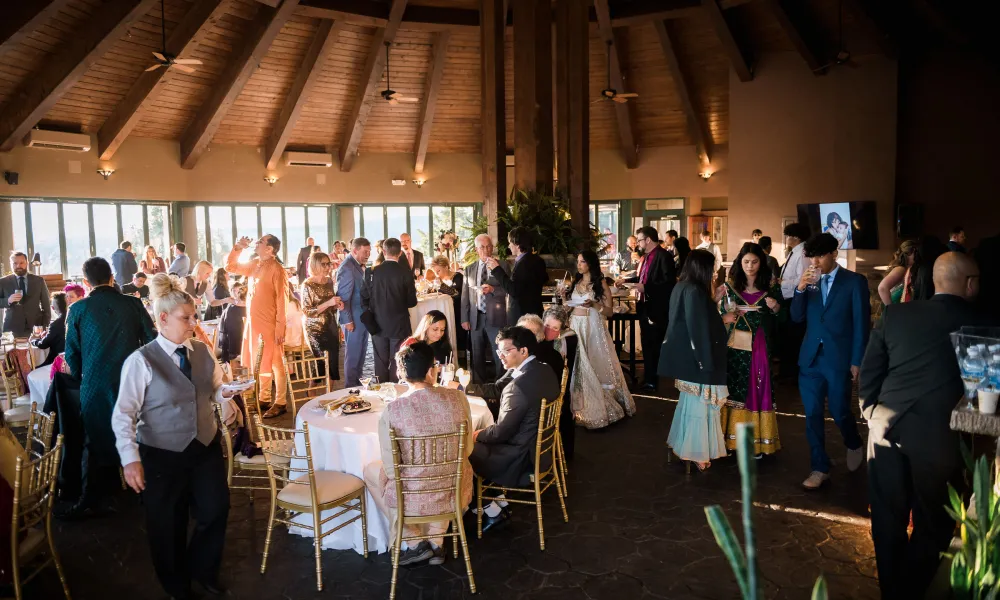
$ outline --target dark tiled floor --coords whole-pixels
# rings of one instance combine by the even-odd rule
[[[707,598],[730,599],[739,596],[735,580],[705,521],[704,505],[721,504],[734,524],[739,524],[739,478],[734,459],[717,460],[708,473],[687,476],[678,462],[667,463],[664,442],[675,403],[639,397],[637,416],[600,432],[579,431],[576,458],[570,469],[569,524],[561,521],[557,501],[550,497],[545,513],[547,551],[539,551],[534,511],[520,506],[506,529],[487,533],[482,540],[469,539],[480,599],[580,599]],[[852,475],[835,466],[832,484],[816,494],[807,494],[798,486],[808,471],[808,454],[802,419],[794,415],[779,418],[783,450],[775,457],[760,461],[755,519],[760,572],[767,598],[806,598],[817,575],[825,574],[833,598],[877,598],[873,551],[868,531],[863,470]],[[391,568],[386,554],[365,559],[352,552],[323,551],[324,592],[316,593],[311,541],[278,529],[266,576],[258,573],[268,506],[263,496],[251,508],[245,495],[233,495],[224,577],[232,598],[387,598]],[[79,523],[57,523],[56,538],[75,599],[161,598],[149,560],[141,508],[135,495],[123,494],[117,516]],[[401,568],[398,597],[402,599],[440,599],[469,597],[462,560],[449,559],[443,567]],[[29,585],[27,598],[59,598],[59,590],[53,572]],[[793,412],[799,405],[794,389],[779,389],[780,409]],[[842,442],[830,422],[827,445],[843,465]]]

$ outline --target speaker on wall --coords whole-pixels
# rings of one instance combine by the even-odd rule
[[[924,227],[924,208],[921,204],[905,203],[900,203],[897,207],[897,237],[902,238],[912,238],[922,236]]]
[[[4,171],[3,176],[4,174],[4,180],[10,185],[14,186],[18,185],[18,172]]]

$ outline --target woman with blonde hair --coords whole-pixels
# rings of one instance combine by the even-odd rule
[[[126,483],[137,493],[142,493],[146,514],[146,528],[156,575],[167,594],[176,598],[190,598],[192,579],[211,594],[219,590],[218,574],[222,559],[229,505],[226,471],[215,413],[216,403],[222,403],[223,421],[232,420],[237,409],[230,399],[234,393],[223,389],[223,373],[210,348],[192,338],[197,319],[194,299],[184,291],[184,282],[161,273],[151,278],[150,289],[158,335],[153,341],[139,348],[126,359],[111,421]],[[189,520],[192,516],[196,522],[193,535],[188,538]]]
[[[904,282],[907,272],[914,262],[914,255],[917,245],[913,240],[907,240],[902,243],[894,254],[887,273],[878,285],[878,295],[884,305],[901,302],[904,290]]]
[[[146,247],[143,260],[140,261],[140,271],[145,273],[151,277],[158,273],[163,273],[167,271],[164,260],[158,256],[154,246],[150,245]]]
[[[339,297],[335,295],[331,274],[333,262],[329,254],[321,252],[311,254],[308,266],[308,276],[299,287],[307,342],[316,358],[321,357],[324,351],[328,352],[330,368],[329,379],[339,380],[339,364],[340,330],[336,317],[337,311],[343,308],[343,303]]]
[[[229,289],[228,282],[228,275],[224,268],[219,268],[215,270],[211,280],[205,292],[204,297],[207,305],[205,311],[204,320],[213,320],[221,317],[224,307],[234,302]]]

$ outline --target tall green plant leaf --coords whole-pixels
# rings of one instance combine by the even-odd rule
[[[744,599],[751,598],[747,574],[747,562],[739,543],[726,516],[718,505],[704,507],[708,522],[718,545],[723,552],[730,564]]]
[[[757,578],[755,536],[755,531],[752,518],[753,514],[753,498],[756,486],[756,462],[753,451],[753,442],[755,435],[754,425],[750,423],[742,423],[737,425],[737,456],[739,469],[741,476],[742,516],[745,542],[745,551],[747,567],[747,585],[751,592],[751,598],[756,598],[759,591]]]
[[[826,583],[824,578],[821,574],[817,579],[814,585],[811,596],[811,600],[827,600],[828,596],[828,592]]]

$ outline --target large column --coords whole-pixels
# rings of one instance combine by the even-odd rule
[[[558,187],[569,201],[572,223],[575,230],[586,237],[589,231],[589,105],[588,96],[589,50],[589,33],[588,4],[587,0],[557,0],[556,11],[556,66]]]
[[[506,157],[504,79],[504,34],[506,23],[504,0],[480,0],[481,94],[483,203],[484,213],[489,224],[489,234],[500,244],[497,216],[505,208],[506,192]]]
[[[553,185],[553,169],[552,68],[552,39],[551,4],[537,0],[513,0],[514,50],[514,111],[515,185],[522,189],[551,193]]]

